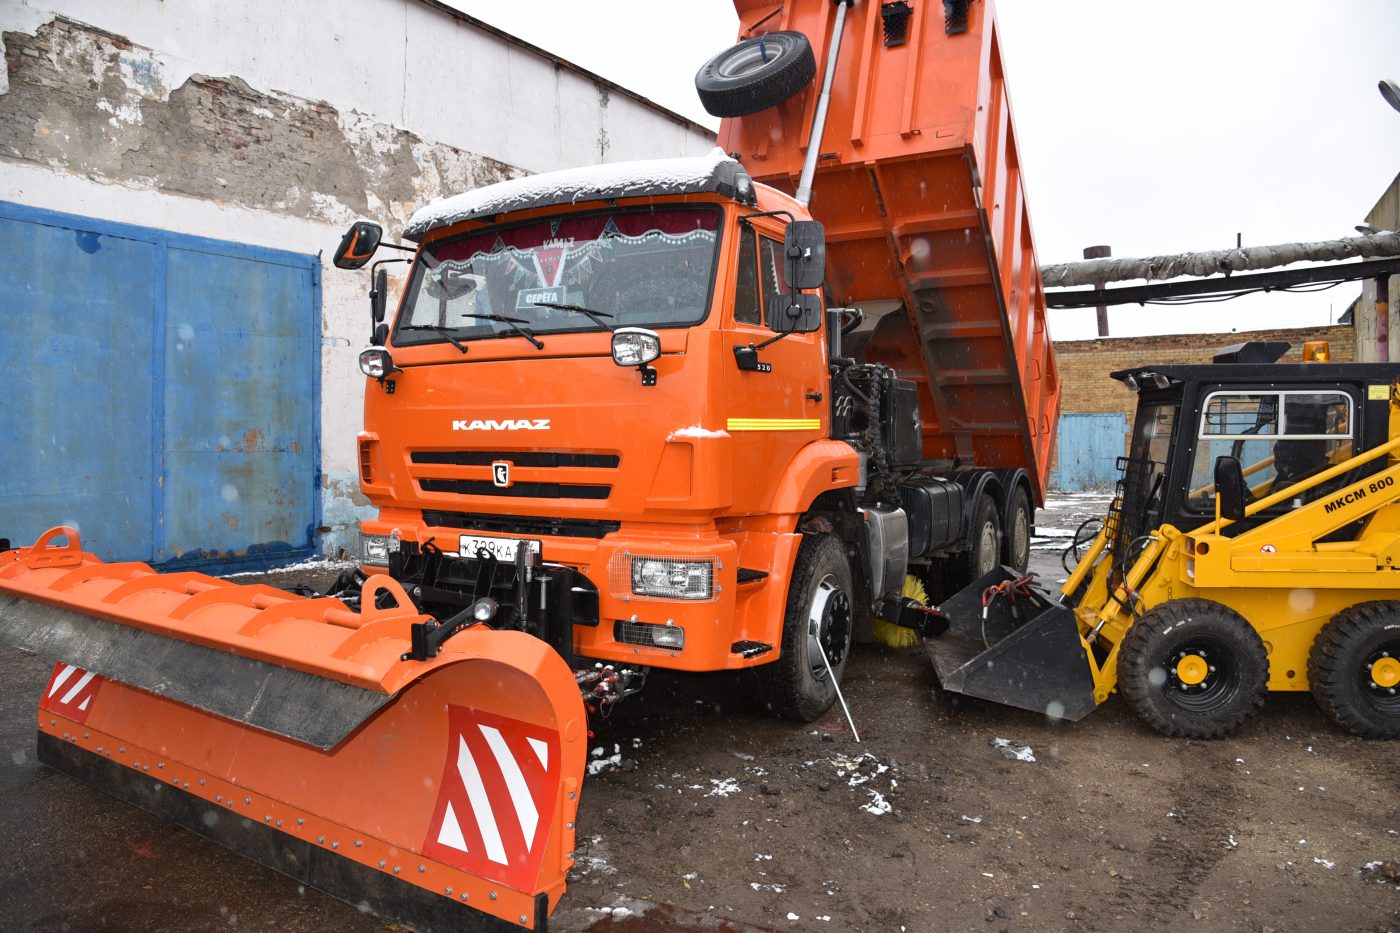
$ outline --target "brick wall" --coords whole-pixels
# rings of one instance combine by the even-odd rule
[[[1055,342],[1054,349],[1062,384],[1061,411],[1067,413],[1124,411],[1131,420],[1136,404],[1136,394],[1107,376],[1110,372],[1135,366],[1172,363],[1209,363],[1215,352],[1228,345],[1249,341],[1287,341],[1293,346],[1282,362],[1300,361],[1303,342],[1307,340],[1328,340],[1334,361],[1345,362],[1355,360],[1354,332],[1351,326],[1340,326],[1218,334],[1184,334]]]

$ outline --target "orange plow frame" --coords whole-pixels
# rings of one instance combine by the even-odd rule
[[[336,897],[420,929],[542,929],[565,888],[586,754],[587,716],[571,669],[547,644],[525,633],[474,627],[460,631],[429,661],[406,660],[411,624],[425,622],[394,580],[378,577],[365,585],[363,613],[351,612],[336,598],[309,599],[264,586],[242,586],[197,573],[159,574],[143,563],[106,563],[83,551],[75,530],[56,527],[31,547],[0,553],[0,638],[59,660],[38,707],[39,759]],[[377,591],[388,590],[401,608],[374,609]]]

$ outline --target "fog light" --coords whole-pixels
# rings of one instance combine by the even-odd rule
[[[683,628],[670,622],[660,624],[637,622],[635,616],[629,620],[618,620],[614,626],[614,637],[619,642],[638,645],[664,648],[678,651],[684,649],[685,633]]]
[[[366,565],[386,567],[389,565],[389,536],[383,535],[370,535],[361,533],[362,563]]]
[[[654,626],[651,633],[654,644],[660,647],[679,649],[683,648],[684,642],[684,630],[672,624],[664,626]]]
[[[683,561],[666,558],[633,557],[631,571],[631,589],[634,594],[684,600],[705,600],[713,597],[713,562],[709,560],[699,561]]]

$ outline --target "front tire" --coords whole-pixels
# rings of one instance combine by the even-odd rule
[[[1400,738],[1400,601],[1377,601],[1359,604],[1341,611],[1321,630],[1312,647],[1308,667],[1310,688],[1319,706],[1342,727],[1357,735],[1368,738]]]
[[[853,583],[849,563],[843,546],[837,536],[829,535],[805,536],[799,549],[790,586],[778,660],[759,669],[764,694],[775,713],[784,718],[810,723],[823,715],[836,700],[836,686],[827,670],[828,663],[839,683],[851,650],[854,621]]]
[[[1130,707],[1149,725],[1168,736],[1210,739],[1225,736],[1254,715],[1265,701],[1269,671],[1267,652],[1256,630],[1244,618],[1224,605],[1203,599],[1179,599],[1163,603],[1132,624],[1121,643],[1117,668],[1119,688]]]

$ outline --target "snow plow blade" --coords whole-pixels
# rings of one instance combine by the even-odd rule
[[[361,614],[332,598],[308,599],[265,586],[244,586],[196,573],[159,574],[143,563],[106,563],[83,551],[75,530],[56,527],[30,547],[0,553],[0,640],[59,660],[38,704],[38,755],[43,762],[362,909],[421,930],[545,929],[571,866],[587,735],[586,713],[571,669],[547,644],[523,632],[468,628],[447,639],[436,658],[409,660],[411,624],[428,622],[387,575],[366,582]],[[397,607],[375,609],[375,595],[383,589],[395,596]]]
[[[924,641],[943,689],[1073,721],[1079,720],[1096,708],[1093,674],[1073,609],[1059,603],[1030,583],[1009,596],[1005,590],[1021,576],[1007,567],[998,567],[958,592],[939,608],[949,623],[946,633]],[[984,620],[983,596],[998,586],[1004,589],[988,603]]]

